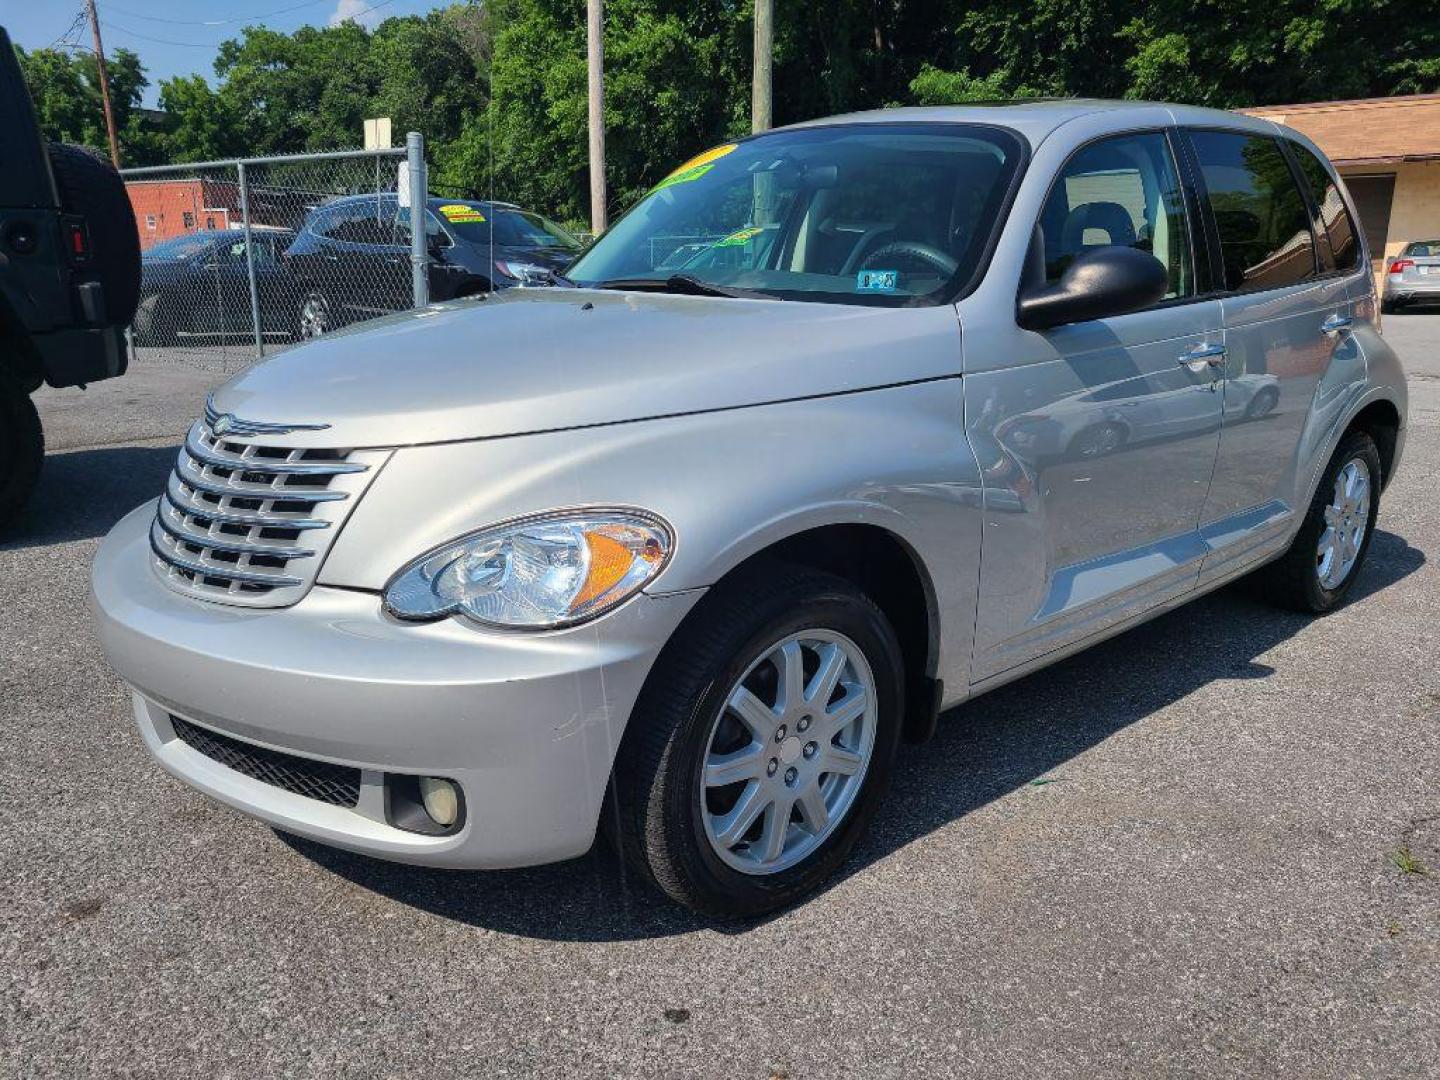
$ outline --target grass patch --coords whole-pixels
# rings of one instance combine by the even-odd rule
[[[1404,874],[1429,875],[1429,869],[1406,847],[1401,847],[1389,856],[1390,862]]]

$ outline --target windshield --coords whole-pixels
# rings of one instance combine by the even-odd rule
[[[1404,251],[1404,255],[1424,257],[1440,256],[1440,241],[1425,241],[1411,243]]]
[[[986,250],[1022,153],[1018,138],[1006,130],[972,125],[877,123],[786,130],[715,148],[691,160],[660,183],[573,265],[567,275],[581,285],[664,282],[676,274],[718,287],[742,289],[782,298],[870,304],[937,303],[947,299],[974,274]]]
[[[448,204],[438,209],[449,229],[462,239],[475,244],[490,244],[493,225],[493,242],[498,246],[517,248],[563,248],[577,253],[582,246],[576,238],[556,223],[538,214],[519,210],[489,207],[479,204]]]
[[[144,252],[144,258],[159,260],[182,260],[206,251],[216,244],[215,235],[197,234],[190,234],[173,238],[157,243]]]

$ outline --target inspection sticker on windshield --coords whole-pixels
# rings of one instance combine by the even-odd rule
[[[483,213],[477,208],[464,204],[448,204],[440,206],[439,211],[447,220],[457,223],[478,223],[486,221]]]
[[[875,292],[892,293],[897,291],[899,270],[862,270],[857,272],[856,290],[864,292]]]

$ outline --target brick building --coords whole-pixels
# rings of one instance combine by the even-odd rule
[[[142,248],[147,248],[162,240],[206,229],[225,229],[240,223],[238,185],[233,182],[193,178],[189,179],[129,180],[126,186],[134,210]]]

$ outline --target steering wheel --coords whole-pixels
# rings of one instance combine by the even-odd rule
[[[885,257],[896,258],[912,258],[927,264],[945,278],[952,277],[958,270],[958,260],[934,246],[914,241],[896,241],[882,246],[869,254],[863,261],[861,269],[874,269],[878,260]]]

